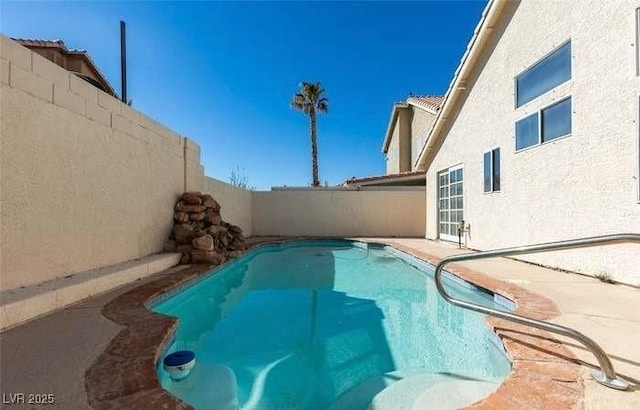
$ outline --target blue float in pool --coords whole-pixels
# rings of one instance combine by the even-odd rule
[[[185,379],[189,374],[191,370],[195,365],[195,354],[191,351],[180,351],[169,354],[163,359],[163,365],[165,370],[173,381],[178,381]]]

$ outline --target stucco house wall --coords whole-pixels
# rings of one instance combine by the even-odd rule
[[[416,162],[430,130],[433,125],[435,118],[435,114],[419,108],[411,106],[412,113],[411,116],[411,148],[410,167],[412,171],[417,169]]]
[[[387,174],[395,174],[400,172],[400,139],[399,132],[400,128],[396,125],[393,131],[386,158],[386,166]]]
[[[473,77],[468,82],[463,104],[447,123],[444,141],[435,155],[428,159],[427,180],[427,238],[438,238],[438,171],[459,164],[464,164],[464,219],[472,225],[468,246],[481,250],[620,232],[640,232],[640,204],[638,200],[638,99],[640,82],[636,72],[636,8],[640,7],[639,1],[625,0],[607,2],[581,1],[540,2],[535,1],[509,2]],[[537,263],[590,274],[608,274],[620,281],[640,286],[640,252],[636,244],[613,247],[540,254],[523,258]],[[568,40],[572,41],[572,80],[515,110],[514,77]],[[566,95],[572,95],[572,135],[515,153],[515,120]],[[489,194],[483,193],[483,153],[497,147],[501,148],[501,191]]]

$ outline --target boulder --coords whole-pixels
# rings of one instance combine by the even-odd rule
[[[201,221],[205,219],[205,213],[203,212],[199,212],[201,213],[194,213],[188,214],[188,218],[195,221]]]
[[[202,205],[202,200],[200,195],[196,192],[186,192],[181,195],[180,199],[187,204],[192,205]]]
[[[219,211],[221,207],[218,202],[213,199],[214,198],[209,195],[206,194],[201,197],[202,199],[202,205],[203,205],[208,208],[215,209],[213,210]]]
[[[185,213],[186,212],[177,211],[176,213],[175,211],[174,218],[175,220],[180,223],[185,223],[189,221],[189,214]]]
[[[191,263],[202,263],[219,264],[223,263],[225,259],[223,255],[213,250],[206,250],[194,249],[191,253]]]
[[[174,225],[171,235],[164,243],[165,250],[172,252],[179,252],[183,255],[180,263],[184,264],[193,263],[219,264],[225,261],[227,257],[236,258],[243,254],[246,247],[245,239],[242,228],[223,221],[220,211],[221,206],[212,196],[198,192],[184,192],[175,204]]]
[[[240,226],[231,225],[229,228],[229,231],[240,234],[244,233],[243,232],[242,228],[238,227]]]
[[[209,213],[205,215],[204,221],[210,224],[214,225],[218,225],[223,221],[219,212],[215,212],[213,213]]]
[[[181,207],[181,211],[189,213],[199,213],[204,212],[206,208],[202,205],[190,205],[186,204]]]
[[[227,247],[227,249],[232,250],[244,250],[244,249],[246,246],[244,242],[245,241],[240,241],[236,239],[234,239]]]
[[[244,252],[240,250],[235,250],[237,251],[232,251],[228,253],[228,257],[231,258],[237,258],[241,256]]]
[[[206,231],[214,237],[227,232],[227,228],[223,226],[219,225],[213,225],[209,227],[208,227]]]
[[[214,241],[212,236],[208,234],[204,235],[194,239],[193,238],[192,245],[195,249],[204,250],[213,250],[214,248]]]
[[[176,224],[173,231],[174,233],[175,239],[178,244],[182,244],[191,243],[192,235],[194,228],[191,224]]]

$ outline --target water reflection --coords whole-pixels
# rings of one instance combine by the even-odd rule
[[[463,311],[447,303],[436,292],[431,279],[381,249],[362,249],[349,246],[321,246],[315,245],[263,250],[249,258],[238,261],[193,287],[158,305],[154,310],[180,317],[175,349],[195,350],[199,368],[182,384],[164,381],[163,386],[197,408],[224,408],[223,404],[212,405],[212,374],[232,374],[219,385],[232,384],[238,403],[245,408],[293,408],[318,409],[341,403],[342,408],[366,407],[373,396],[391,384],[415,374],[448,372],[485,380],[503,377],[509,369],[496,362],[500,360],[494,348],[486,340],[486,328],[480,315]],[[472,293],[463,297],[480,298]],[[433,377],[434,384],[443,378]],[[221,366],[229,371],[218,371]]]

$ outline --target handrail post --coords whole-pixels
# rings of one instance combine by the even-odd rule
[[[526,246],[448,256],[442,259],[437,265],[435,271],[435,283],[438,293],[448,302],[460,307],[514,322],[545,330],[572,338],[580,342],[592,352],[598,361],[601,370],[592,374],[593,379],[605,386],[620,390],[625,390],[630,386],[627,381],[616,375],[613,365],[604,350],[594,341],[585,335],[571,328],[544,321],[533,319],[454,298],[448,294],[442,283],[442,275],[444,267],[451,262],[462,261],[528,254],[579,248],[601,245],[608,245],[616,243],[640,242],[640,234],[627,233],[599,236],[570,240],[544,243]]]

